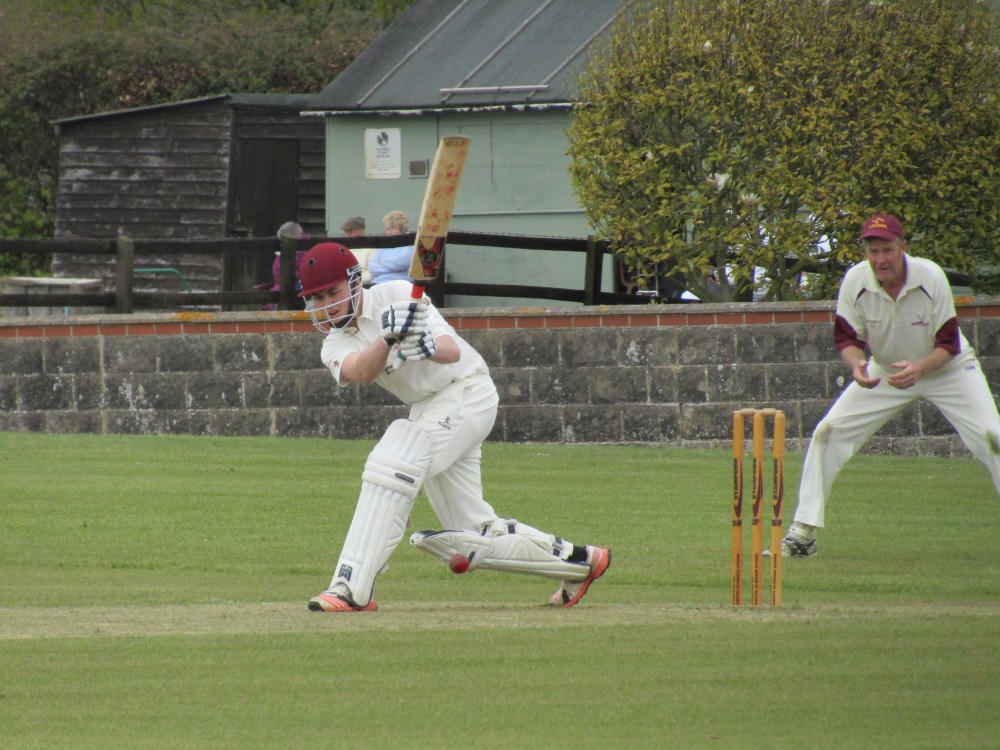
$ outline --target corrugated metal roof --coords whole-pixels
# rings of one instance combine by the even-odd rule
[[[401,16],[345,70],[308,105],[311,110],[354,111],[457,108],[485,106],[563,103],[573,101],[576,77],[585,62],[587,48],[612,25],[615,19],[634,0],[420,0]]]

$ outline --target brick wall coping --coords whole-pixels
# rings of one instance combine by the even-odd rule
[[[772,302],[666,305],[632,305],[559,308],[531,307],[455,308],[441,311],[457,330],[622,327],[660,327],[702,325],[745,325],[787,323],[833,322],[835,301]],[[65,337],[197,334],[228,334],[306,332],[313,330],[308,315],[302,311],[219,312],[177,312],[37,317],[0,317],[0,338]],[[957,299],[959,318],[1000,317],[1000,296]]]

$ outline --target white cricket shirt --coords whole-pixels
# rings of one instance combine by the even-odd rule
[[[935,263],[926,259],[905,255],[906,281],[896,301],[880,285],[868,261],[853,266],[846,273],[839,292],[835,328],[835,342],[839,350],[851,345],[864,349],[866,345],[876,363],[891,372],[890,364],[904,360],[917,360],[930,354],[934,348],[943,348],[955,355],[943,369],[958,367],[975,357],[974,352],[959,328],[951,289],[943,270]]]
[[[409,406],[432,396],[451,383],[478,374],[489,375],[488,367],[479,353],[458,334],[433,305],[429,305],[429,322],[431,331],[435,337],[446,335],[454,339],[460,348],[461,354],[459,361],[452,364],[440,364],[424,360],[410,360],[394,371],[385,371],[373,381]],[[390,303],[409,299],[411,284],[407,281],[391,281],[362,290],[362,313],[356,321],[357,327],[333,330],[324,339],[321,351],[321,359],[341,387],[341,365],[350,353],[364,351],[381,336],[381,311]],[[395,352],[389,352],[391,360],[396,357]]]

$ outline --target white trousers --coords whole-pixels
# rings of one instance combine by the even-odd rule
[[[889,419],[915,401],[923,399],[934,405],[955,429],[966,446],[990,471],[996,489],[1000,494],[1000,416],[978,361],[973,360],[955,369],[949,368],[922,378],[910,389],[897,389],[887,383],[889,374],[872,361],[869,366],[871,375],[883,379],[874,389],[865,389],[852,381],[816,427],[805,458],[794,521],[823,527],[825,507],[835,478],[846,463]]]
[[[481,446],[492,430],[497,413],[498,395],[491,378],[485,374],[467,378],[449,385],[431,398],[413,405],[408,417],[421,427],[431,439],[431,461],[423,487],[443,529],[478,529],[497,518],[494,509],[484,500],[481,476]]]

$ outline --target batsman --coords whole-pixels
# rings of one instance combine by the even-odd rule
[[[309,610],[327,612],[370,612],[378,609],[372,593],[377,579],[407,530],[411,508],[423,488],[442,529],[418,531],[410,536],[411,545],[438,558],[458,574],[479,569],[530,574],[561,582],[548,603],[564,607],[575,606],[611,564],[611,549],[576,544],[512,519],[500,517],[484,498],[481,477],[481,446],[494,426],[499,398],[484,358],[454,330],[426,297],[413,300],[409,281],[387,282],[368,289],[362,288],[361,267],[352,252],[338,243],[323,242],[310,249],[300,264],[301,292],[314,325],[324,336],[320,358],[341,388],[355,382],[374,382],[409,406],[408,418],[394,421],[366,458],[358,502],[329,586],[308,602]]]

